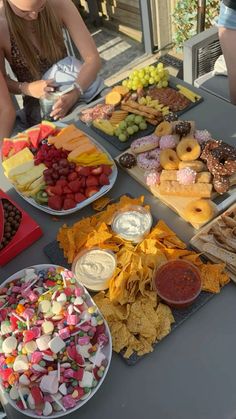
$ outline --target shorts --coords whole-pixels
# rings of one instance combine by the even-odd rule
[[[236,10],[228,7],[226,6],[221,2],[220,8],[220,12],[218,20],[216,21],[216,25],[219,27],[223,27],[229,29],[236,30]]]

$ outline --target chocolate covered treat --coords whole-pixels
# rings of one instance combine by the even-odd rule
[[[185,136],[189,134],[191,130],[191,126],[190,122],[186,121],[180,121],[179,123],[175,125],[175,133],[181,135],[181,136]]]
[[[164,120],[168,122],[172,122],[178,120],[178,116],[177,114],[173,112],[168,112],[170,113],[164,116]]]
[[[12,204],[8,200],[4,199],[2,199],[2,203],[4,212],[4,230],[2,240],[0,243],[0,250],[2,250],[12,239],[16,233],[19,227],[21,220],[21,214],[19,210]]]
[[[121,166],[126,168],[130,169],[136,165],[136,158],[133,154],[129,153],[125,153],[119,158],[119,162]]]

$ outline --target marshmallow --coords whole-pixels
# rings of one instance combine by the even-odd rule
[[[7,321],[2,321],[1,324],[1,334],[3,335],[12,333],[12,327],[10,322],[6,320]]]
[[[44,334],[50,334],[52,333],[54,329],[54,325],[53,322],[49,321],[45,321],[42,325],[42,330]]]
[[[40,336],[40,337],[36,339],[36,343],[38,348],[40,351],[44,351],[49,348],[49,343],[51,339],[52,338],[48,335],[44,335]]]
[[[29,341],[31,342],[27,342],[24,347],[28,355],[29,354],[30,354],[36,351],[37,349],[37,345],[35,341]]]
[[[62,305],[61,303],[57,301],[53,301],[52,308],[51,310],[53,314],[60,314],[60,313],[62,309]]]
[[[64,383],[60,385],[58,391],[59,389],[59,392],[63,395],[67,395],[67,388],[65,384],[66,383]]]
[[[29,364],[28,359],[26,355],[19,355],[15,358],[13,366],[13,370],[16,372],[23,372],[28,370],[29,366]]]
[[[22,374],[19,378],[19,383],[24,386],[28,386],[30,384],[30,380],[28,378],[25,374]]]
[[[45,313],[49,312],[51,308],[51,304],[50,301],[46,300],[44,300],[40,302],[39,307],[40,311],[44,313]]]
[[[61,293],[57,298],[57,300],[56,298],[57,302],[63,303],[67,301],[67,298],[65,293]]]
[[[84,371],[83,377],[81,381],[79,381],[79,383],[82,388],[87,387],[92,387],[93,380],[94,378],[93,373],[88,371]]]
[[[13,400],[17,400],[19,397],[19,393],[17,388],[15,388],[17,387],[13,385],[9,393],[11,399]]]
[[[58,391],[58,384],[57,375],[51,374],[49,375],[44,375],[41,380],[40,385],[40,389],[44,392],[46,392],[52,394],[56,394]]]
[[[61,351],[66,345],[64,341],[58,336],[56,336],[51,340],[50,341],[48,345],[52,352],[57,353]]]
[[[2,344],[2,352],[7,354],[10,353],[16,349],[17,345],[17,339],[13,336],[12,336],[5,339]]]
[[[53,410],[51,403],[50,403],[47,401],[46,401],[44,406],[43,413],[44,416],[47,416],[51,415],[51,414]]]

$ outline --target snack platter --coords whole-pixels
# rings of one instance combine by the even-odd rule
[[[172,311],[175,321],[171,326],[171,333],[186,320],[197,311],[207,303],[208,301],[214,297],[214,294],[208,292],[202,291],[196,301],[189,307],[180,310],[176,309],[172,309]],[[55,240],[44,247],[44,251],[47,256],[51,262],[56,265],[58,264],[67,268],[67,269],[71,269],[71,266],[64,257],[63,252],[59,247],[57,241]],[[130,366],[133,366],[146,355],[140,356],[134,353],[128,358],[124,357],[124,350],[119,353],[125,363]],[[155,344],[155,349],[157,349],[161,341],[160,341]]]
[[[108,371],[112,355],[112,344],[109,328],[101,313],[85,288],[80,283],[76,283],[72,273],[63,267],[49,264],[42,264],[29,267],[17,272],[1,284],[1,296],[5,292],[12,290],[10,300],[2,311],[9,312],[10,320],[1,320],[2,353],[4,353],[0,371],[1,386],[5,393],[7,401],[18,411],[30,417],[64,417],[83,406],[97,391],[102,384]],[[86,346],[80,346],[83,350],[80,354],[78,350],[79,341],[87,340]],[[21,298],[15,306],[11,306],[17,298],[17,292]],[[73,289],[76,290],[77,300],[72,298]],[[54,314],[47,315],[51,309]],[[28,301],[27,308],[23,305]],[[62,317],[65,321],[63,328]],[[75,318],[78,324],[73,323]],[[11,374],[12,380],[8,379]]]
[[[56,125],[46,121],[25,132],[19,134],[15,137],[10,139],[4,139],[3,152],[7,153],[10,149],[10,154],[3,161],[3,165],[6,175],[9,179],[18,194],[27,202],[33,206],[43,211],[52,215],[65,215],[73,213],[90,204],[95,200],[108,192],[113,186],[116,180],[117,174],[117,170],[116,165],[108,152],[90,136],[86,135],[73,125],[68,125],[58,122]],[[74,153],[77,139],[81,144],[85,139],[87,144],[93,151],[89,156],[94,156],[99,159],[94,161],[94,166],[90,166],[84,169],[83,160],[77,163],[75,158],[74,162],[69,163],[69,154]],[[54,140],[58,139],[61,133],[65,138],[65,142],[71,138],[71,144],[63,146],[63,141],[59,149],[55,144]],[[42,130],[47,130],[48,126],[48,131],[45,135],[45,139],[35,140],[33,136]],[[49,203],[53,195],[62,197],[57,210],[57,205]],[[86,154],[90,152],[89,150],[80,155],[87,159]],[[59,175],[64,170],[68,171],[68,175]],[[102,172],[107,163],[111,166],[107,166],[106,173]],[[26,179],[23,183],[19,184],[19,178]],[[33,179],[32,168],[36,172]],[[103,176],[103,181],[99,181],[99,176]],[[83,179],[83,184],[79,184],[79,179]],[[70,205],[65,207],[66,199]],[[15,145],[19,145],[19,149],[14,149]],[[94,177],[92,170],[96,168]],[[48,143],[47,137],[52,141]],[[46,176],[45,172],[51,172]],[[70,185],[69,177],[71,180],[71,188]],[[76,188],[75,180],[78,184]],[[37,199],[39,194],[41,199]],[[27,176],[31,177],[28,181]],[[54,191],[55,186],[58,190]],[[74,169],[69,167],[73,165]],[[82,171],[79,171],[82,166]]]
[[[138,89],[135,91],[133,86],[133,91],[122,85],[114,86],[111,91],[103,98],[95,102],[95,106],[87,106],[79,115],[81,122],[89,126],[91,133],[94,131],[103,138],[119,150],[126,150],[131,144],[133,140],[137,139],[141,135],[147,135],[153,132],[157,124],[167,117],[169,113],[175,113],[177,117],[203,101],[202,97],[183,86],[175,83],[172,79],[167,76],[168,86],[164,83],[162,87],[154,84],[145,88]],[[132,121],[132,114],[140,116],[144,118],[140,126],[144,123],[144,127],[138,130],[139,122]],[[108,96],[120,94],[120,103],[118,98],[112,106]],[[127,125],[127,129],[120,127],[124,120]],[[124,138],[120,138],[119,134],[121,134]],[[159,71],[167,71],[163,69]],[[130,77],[133,77],[131,73]]]
[[[232,280],[236,283],[236,241],[235,237],[236,217],[235,215],[236,211],[236,205],[235,203],[227,209],[224,213],[217,217],[206,226],[201,229],[201,231],[194,235],[190,241],[191,246],[198,251],[203,252],[205,257],[214,262],[222,262],[226,263],[226,268]],[[233,200],[236,201],[236,195]]]
[[[235,200],[236,167],[234,162],[235,148],[221,141],[212,140],[210,133],[206,130],[197,130],[194,121],[179,121],[163,122],[158,125],[153,135],[140,138],[133,143],[127,151],[116,157],[117,163],[131,176],[161,201],[196,229],[200,228],[232,204]],[[229,174],[219,178],[219,173],[226,168],[222,165],[218,168],[216,159],[212,162],[212,153],[216,151],[224,154],[226,161],[231,165]],[[189,125],[190,132],[183,136],[176,135],[175,129],[182,128]],[[142,147],[150,150],[142,152]]]
[[[118,269],[108,285],[110,294],[106,294],[106,289],[93,297],[96,303],[104,314],[110,326],[115,351],[119,353],[125,362],[129,365],[133,365],[152,349],[147,341],[142,348],[142,337],[140,342],[142,349],[139,354],[134,345],[132,350],[128,349],[125,340],[120,347],[118,340],[124,335],[124,330],[116,330],[114,317],[117,309],[117,327],[121,327],[120,319],[124,318],[122,327],[129,327],[134,336],[139,333],[148,340],[147,330],[153,322],[158,321],[153,312],[154,317],[150,322],[145,318],[146,325],[144,329],[138,323],[142,324],[142,316],[150,316],[152,311],[147,310],[146,304],[155,304],[152,284],[155,267],[149,271],[150,284],[146,277],[147,275],[145,264],[152,266],[152,258],[155,254],[155,260],[162,265],[166,259],[175,262],[180,258],[201,270],[202,280],[201,289],[189,307],[185,304],[181,308],[169,307],[162,299],[155,309],[165,320],[165,326],[159,325],[157,337],[153,343],[154,350],[162,339],[170,333],[184,321],[211,299],[215,293],[219,293],[222,286],[226,285],[229,281],[228,275],[223,273],[224,263],[213,266],[211,271],[211,266],[204,263],[197,253],[187,249],[187,247],[162,220],[152,222],[152,227],[149,233],[141,238],[138,244],[134,244],[123,242],[122,246],[116,249],[115,243],[120,243],[117,235],[111,237],[113,223],[109,221],[111,213],[117,214],[117,207],[120,215],[124,209],[124,216],[127,221],[130,206],[143,204],[143,197],[135,198],[122,196],[118,202],[110,205],[107,210],[93,216],[85,218],[77,222],[76,226],[82,233],[85,241],[88,227],[88,244],[92,239],[93,246],[100,246],[104,249],[114,249],[118,265]],[[64,226],[59,232],[56,240],[48,244],[43,250],[53,264],[59,264],[71,269],[71,265],[74,259],[74,255],[79,251],[81,244],[71,243],[70,247],[64,248],[64,238],[70,236],[73,227]],[[116,288],[116,280],[120,282],[119,275],[120,264],[128,266],[129,253],[132,248],[134,259],[131,265],[135,264],[136,257],[140,258],[139,274],[133,273],[128,274],[134,277],[133,283],[131,279],[126,279],[130,285],[122,295]],[[96,222],[100,225],[100,219],[104,221],[103,228],[100,232],[99,240],[97,234],[95,225],[93,234],[90,225]],[[128,300],[132,282],[137,296]],[[126,325],[125,315],[127,309],[130,313],[130,317]],[[141,296],[135,285],[137,279],[141,291]],[[112,316],[112,306],[114,300],[114,312]],[[156,253],[155,246],[161,250]],[[106,236],[109,240],[106,246]],[[146,285],[142,284],[144,277]],[[125,307],[128,301],[129,308]],[[125,281],[126,274],[122,280]],[[72,234],[76,234],[75,229]],[[136,315],[138,321],[136,325]]]

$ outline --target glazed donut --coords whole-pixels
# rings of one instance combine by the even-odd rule
[[[137,159],[137,164],[140,169],[147,171],[156,170],[160,169],[160,150],[161,149],[157,148],[156,149],[143,153],[138,154]]]
[[[146,152],[154,149],[158,147],[159,145],[159,138],[157,135],[153,134],[146,136],[133,141],[130,148],[133,153],[137,154]]]
[[[161,150],[160,157],[160,163],[163,169],[168,170],[174,170],[178,169],[179,165],[179,160],[177,155],[175,151],[171,149],[163,149],[165,150]]]
[[[184,209],[183,214],[183,218],[184,218],[192,224],[201,224],[205,223],[211,219],[214,215],[214,205],[211,200],[203,199],[199,199],[197,200],[192,202],[187,205]]]
[[[162,121],[157,127],[154,132],[157,136],[161,136],[168,135],[172,134],[172,129],[173,131],[172,125],[171,123],[167,121]]]
[[[183,138],[178,144],[176,148],[176,151],[178,156],[180,160],[185,161],[195,160],[200,156],[201,152],[201,148],[199,144],[196,139],[192,138]]]

